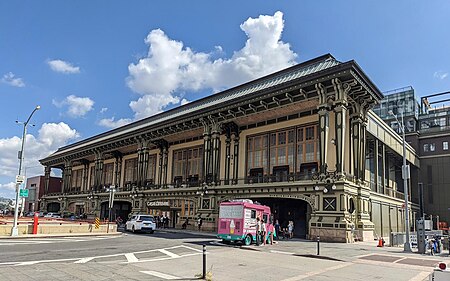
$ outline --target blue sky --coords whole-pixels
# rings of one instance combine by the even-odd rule
[[[6,1],[0,1],[0,95],[2,107],[0,118],[0,196],[12,197],[13,191],[13,180],[18,168],[17,154],[22,128],[14,121],[25,120],[36,105],[43,107],[34,115],[27,139],[25,168],[28,176],[42,173],[37,161],[62,145],[100,133],[114,127],[199,98],[211,93],[326,53],[332,53],[339,61],[355,60],[382,91],[413,85],[418,96],[450,90],[450,18],[450,3],[446,1],[222,1],[73,1]]]

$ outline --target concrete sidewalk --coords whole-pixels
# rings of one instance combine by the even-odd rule
[[[15,236],[14,237],[10,236],[0,236],[0,240],[15,239],[22,239],[27,238],[25,239],[34,238],[47,238],[68,237],[79,237],[88,236],[86,237],[93,236],[115,236],[124,235],[120,232],[112,232],[108,233],[104,232],[95,232],[91,233],[67,233],[47,234],[30,234]]]

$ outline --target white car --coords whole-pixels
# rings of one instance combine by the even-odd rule
[[[46,213],[48,214],[44,215],[44,218],[60,218],[62,217],[58,214],[54,213],[49,212],[51,213]]]
[[[152,233],[156,230],[156,225],[154,221],[154,217],[150,215],[146,215],[136,214],[138,215],[134,215],[126,222],[125,226],[125,230],[132,231],[133,233],[139,231]]]

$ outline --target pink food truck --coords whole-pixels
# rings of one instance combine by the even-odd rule
[[[271,214],[270,207],[258,204],[254,204],[251,200],[236,200],[229,202],[224,202],[220,204],[219,212],[218,231],[217,237],[221,239],[225,242],[237,241],[242,242],[246,245],[250,245],[254,241],[256,241],[256,231],[257,217],[262,218],[268,225],[270,216]]]

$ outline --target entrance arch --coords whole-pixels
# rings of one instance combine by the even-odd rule
[[[114,203],[111,212],[111,221],[115,221],[117,217],[121,217],[124,222],[128,219],[128,215],[131,213],[132,207],[132,203],[127,201],[114,201]],[[102,203],[101,202],[101,207],[100,218],[103,219],[107,219],[109,216],[109,202],[107,201]]]
[[[52,202],[47,204],[47,212],[57,213],[59,212],[61,208],[60,203],[56,202]]]

